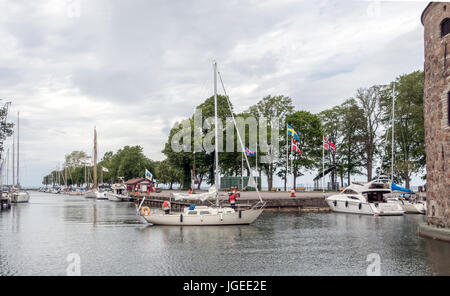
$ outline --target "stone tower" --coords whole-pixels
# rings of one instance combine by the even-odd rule
[[[440,229],[445,228],[450,229],[450,2],[430,2],[422,14],[421,20],[424,27],[425,55],[425,62],[424,67],[425,73],[424,96],[425,140],[427,158],[426,162],[427,178],[426,188],[427,194],[427,224]]]

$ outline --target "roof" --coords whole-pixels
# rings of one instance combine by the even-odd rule
[[[428,4],[423,11],[421,15],[421,19],[422,25],[424,25],[423,20],[424,15],[427,10],[434,2],[432,2],[428,3]]]
[[[145,178],[135,178],[133,179],[128,180],[124,183],[127,185],[135,185],[139,183],[146,183],[150,184],[151,182],[151,181]]]

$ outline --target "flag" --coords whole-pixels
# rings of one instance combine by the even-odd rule
[[[148,178],[146,179],[151,180],[153,177],[151,173],[146,168],[145,170],[145,178]]]
[[[336,145],[334,143],[330,142],[329,141],[330,150],[333,152],[335,152],[336,148]]]
[[[288,135],[290,135],[294,137],[294,140],[295,138],[298,142],[300,139],[296,131],[289,125],[287,125],[288,133]]]
[[[247,156],[255,156],[255,152],[249,148],[247,147],[245,147],[245,152]]]
[[[109,172],[109,170],[107,168],[103,167],[102,166],[102,170],[105,172]]]
[[[300,148],[299,148],[297,143],[293,140],[292,141],[292,150],[293,150],[299,153],[300,155],[301,153],[301,152]]]
[[[329,149],[330,144],[329,146],[329,140],[328,142],[327,138],[323,137],[323,146],[325,149]]]

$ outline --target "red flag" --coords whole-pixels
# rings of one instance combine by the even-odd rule
[[[328,138],[323,137],[323,146],[325,149],[329,149],[329,143],[327,139]]]
[[[329,141],[329,145],[332,152],[335,152],[336,148],[336,145],[334,143],[330,142]]]
[[[292,150],[293,150],[299,153],[300,155],[301,153],[301,152],[300,148],[299,148],[297,143],[293,140],[292,141]]]

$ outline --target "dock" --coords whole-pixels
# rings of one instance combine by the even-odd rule
[[[336,193],[308,192],[296,192],[296,197],[291,197],[289,192],[282,191],[280,192],[260,192],[262,199],[267,203],[263,211],[272,212],[329,212],[331,211],[324,198]],[[189,200],[175,201],[172,196],[172,193],[187,193],[180,191],[173,191],[168,190],[157,193],[143,194],[136,195],[131,199],[137,204],[139,204],[145,195],[144,205],[147,206],[160,208],[165,200],[170,201],[172,210],[179,211],[190,205],[210,205],[208,201],[202,202],[194,200]],[[236,206],[243,209],[248,208],[259,200],[255,191],[248,191],[246,192],[241,192],[239,197],[236,200]],[[220,192],[219,199],[223,206],[229,206],[227,194],[226,192]],[[199,193],[204,191],[195,191]]]

